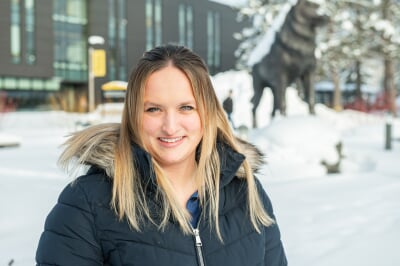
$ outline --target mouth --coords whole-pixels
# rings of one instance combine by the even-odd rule
[[[160,141],[168,143],[175,143],[183,139],[183,136],[179,136],[181,137],[169,138],[160,137],[159,139]]]

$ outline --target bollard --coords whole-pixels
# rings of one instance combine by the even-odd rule
[[[392,124],[390,123],[386,123],[385,130],[385,149],[387,150],[391,150],[392,131]]]

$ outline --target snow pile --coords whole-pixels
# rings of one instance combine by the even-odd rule
[[[267,160],[272,167],[278,170],[272,175],[277,178],[290,176],[293,171],[301,173],[308,177],[317,177],[326,174],[326,168],[320,163],[323,161],[333,164],[339,161],[339,155],[335,146],[341,142],[339,131],[331,127],[327,121],[318,117],[300,115],[273,120],[270,125],[258,131],[251,137],[262,150],[267,151]],[[286,174],[281,169],[288,169],[290,172]],[[309,166],[305,169],[304,165]]]
[[[18,146],[20,144],[21,140],[19,137],[12,135],[1,133],[0,134],[0,149],[1,147],[5,147]]]

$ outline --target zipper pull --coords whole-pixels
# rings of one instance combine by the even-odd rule
[[[202,246],[202,242],[199,234],[199,229],[193,229],[193,231],[195,238],[196,246],[200,247]]]
[[[205,266],[205,263],[203,255],[202,246],[202,242],[200,237],[199,230],[198,228],[194,229],[193,227],[193,232],[195,239],[195,244],[198,261],[198,265],[201,266]]]

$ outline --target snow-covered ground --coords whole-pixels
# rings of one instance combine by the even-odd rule
[[[321,105],[316,106],[317,116],[308,116],[306,106],[297,96],[295,90],[288,89],[288,116],[270,120],[271,94],[266,89],[258,111],[259,129],[251,129],[251,78],[247,73],[230,71],[214,76],[213,80],[218,96],[222,101],[229,89],[233,89],[234,107],[233,118],[237,127],[243,125],[250,129],[241,135],[257,145],[265,153],[268,163],[258,176],[272,199],[290,265],[307,266],[326,266],[347,265],[351,266],[400,265],[400,185],[400,123],[398,119],[391,120],[393,132],[392,150],[385,150],[384,129],[389,119],[351,111],[335,112]],[[61,112],[27,112],[7,113],[0,118],[0,141],[10,136],[20,140],[20,147],[0,148],[0,265],[7,265],[13,259],[13,266],[33,265],[36,247],[47,214],[55,203],[60,192],[71,179],[57,168],[56,161],[61,151],[59,145],[64,141],[67,134],[82,127],[75,122],[119,120],[111,110],[112,116],[101,117],[100,112],[88,116]],[[343,146],[343,158],[340,165],[341,173],[328,175],[320,161],[324,160],[330,164],[335,164],[339,158],[334,146],[340,141]]]

